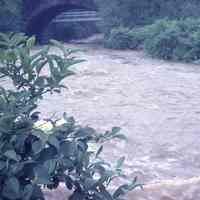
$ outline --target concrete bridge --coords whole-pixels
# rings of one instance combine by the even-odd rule
[[[91,11],[95,11],[96,10],[96,6],[95,5],[94,0],[24,0],[24,16],[26,20],[25,21],[25,32],[30,35],[40,35],[49,22],[58,15],[63,12],[65,12],[68,10],[79,9],[83,9]]]

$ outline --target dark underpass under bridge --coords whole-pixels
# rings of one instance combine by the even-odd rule
[[[53,23],[70,22],[96,21],[100,21],[102,19],[98,16],[97,7],[94,2],[94,0],[33,0],[24,0],[24,8],[25,28],[25,32],[29,35],[33,35],[40,36],[42,32],[43,32],[46,26],[52,21]]]

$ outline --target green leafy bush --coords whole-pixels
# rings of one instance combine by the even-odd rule
[[[105,45],[105,47],[115,49],[137,49],[142,47],[145,40],[148,36],[149,35],[148,30],[146,27],[143,27],[131,29],[122,27],[118,27],[120,28],[115,28],[111,30],[111,32],[106,38],[104,43]]]
[[[115,28],[111,30],[111,32],[105,40],[104,43],[105,47],[115,49],[125,49],[129,48],[131,42],[131,38],[128,33],[129,33],[129,29],[128,28],[120,27],[119,28]]]
[[[149,31],[149,35],[145,41],[145,49],[150,55],[161,58],[166,59],[172,60],[191,61],[195,61],[200,59],[200,19],[192,19],[188,18],[188,19],[176,21],[177,20],[161,20],[152,25],[147,27]]]
[[[62,80],[73,74],[69,67],[82,61],[73,56],[74,50],[69,49],[65,49],[63,45],[56,41],[52,40],[52,45],[60,50],[60,56],[50,52],[50,46],[45,46],[42,50],[35,52],[30,52],[35,43],[35,37],[28,38],[22,35],[10,34],[7,35],[1,34],[0,44],[4,47],[0,49],[0,79],[6,78],[7,80],[11,80],[15,87],[13,90],[0,86],[0,200],[29,200],[44,199],[42,188],[56,189],[60,183],[65,183],[67,189],[72,191],[69,200],[119,200],[128,191],[133,189],[138,186],[136,180],[126,183],[115,190],[114,193],[110,193],[107,188],[116,177],[121,177],[127,179],[121,168],[125,157],[120,158],[114,166],[102,159],[101,153],[103,149],[103,143],[111,139],[116,138],[124,139],[124,136],[119,133],[120,128],[115,127],[110,131],[103,133],[97,133],[92,127],[85,127],[78,125],[72,117],[68,117],[64,113],[62,123],[52,119],[46,120],[53,126],[48,130],[43,130],[37,123],[40,119],[40,115],[37,109],[37,105],[45,93],[61,92],[61,89],[67,87],[62,84]],[[91,149],[91,145],[97,145],[98,151]],[[44,68],[48,68],[48,74],[43,74]]]
[[[128,34],[131,39],[131,41],[129,45],[129,48],[132,49],[139,49],[143,48],[145,40],[148,38],[150,33],[149,32],[148,26],[143,26],[145,27],[140,27],[131,29]]]
[[[133,49],[144,48],[147,53],[151,56],[169,60],[177,60],[184,61],[188,62],[199,61],[200,57],[200,19],[188,18],[184,20],[171,20],[167,19],[159,20],[153,24],[131,29],[121,27],[113,29],[105,41],[105,46],[109,48],[118,49]]]

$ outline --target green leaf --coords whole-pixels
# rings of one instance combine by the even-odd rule
[[[138,184],[137,178],[136,176],[135,178],[129,185],[129,191],[134,190],[136,188],[140,187],[142,190],[144,185],[139,183]]]
[[[24,167],[24,164],[22,162],[18,162],[10,166],[10,170],[13,175],[17,175],[17,174],[21,173]]]
[[[65,49],[64,45],[60,42],[56,40],[52,39],[51,38],[50,43],[59,49],[64,53],[65,53]]]
[[[29,184],[25,186],[22,194],[23,198],[23,200],[30,200],[32,196],[34,188],[34,186],[30,184]]]
[[[63,167],[67,170],[72,170],[73,169],[75,165],[73,161],[67,158],[63,158],[61,164],[62,162]]]
[[[56,159],[53,159],[45,161],[44,166],[48,171],[48,174],[51,174],[55,172],[57,164],[57,160]]]
[[[76,143],[74,142],[68,141],[66,141],[62,143],[60,147],[60,151],[64,156],[69,157],[74,156],[77,150]]]
[[[40,161],[44,162],[53,158],[57,155],[58,152],[57,151],[55,147],[51,146],[47,148],[46,147],[42,150],[37,158],[37,161],[42,162]]]
[[[46,56],[49,52],[50,48],[51,47],[47,45],[46,47],[45,45],[39,53],[41,55],[45,57],[46,57]]]
[[[118,133],[121,129],[120,127],[113,127],[112,130],[112,134],[114,135]]]
[[[4,155],[5,156],[9,159],[11,160],[20,161],[20,156],[18,156],[14,150],[9,150],[5,152]]]
[[[125,135],[121,134],[118,134],[116,135],[112,138],[118,138],[118,139],[127,141],[127,137]]]
[[[125,159],[124,155],[123,157],[119,158],[119,160],[118,160],[116,165],[116,169],[120,169],[124,163]]]
[[[44,88],[45,82],[45,77],[41,76],[36,79],[34,84],[39,86],[40,88]]]
[[[4,169],[6,166],[6,162],[2,161],[0,161],[0,171]]]
[[[40,200],[38,199],[43,200],[44,200],[44,196],[43,192],[41,188],[42,187],[38,185],[34,185],[33,184],[34,188],[32,195],[32,198],[30,199],[37,200],[35,199]]]
[[[12,114],[14,113],[7,113],[9,114],[5,114],[1,117],[0,118],[0,131],[8,134],[12,129],[13,127],[14,122],[13,124],[13,122],[15,118],[16,117]]]
[[[99,188],[100,188],[100,193],[104,198],[106,200],[114,200],[114,199],[111,195],[102,184]]]
[[[35,45],[36,39],[34,36],[32,37],[31,37],[26,41],[26,45],[29,49],[33,47]]]
[[[50,176],[46,167],[42,165],[39,165],[34,168],[35,178],[35,183],[38,184],[44,184],[46,185],[51,183],[50,178]]]
[[[136,188],[139,187],[142,189],[142,184],[138,184],[137,181],[137,177],[129,184],[124,184],[117,188],[113,195],[114,199],[118,199],[120,196],[124,196],[126,194],[130,191],[131,191]]]
[[[32,66],[37,66],[35,67],[37,74],[41,74],[40,73],[43,68],[47,63],[48,61],[47,60],[43,60],[43,58],[41,58],[35,61],[34,62],[33,64],[32,62]]]
[[[8,178],[5,182],[5,183],[3,187],[2,196],[11,200],[15,200],[19,198],[20,198],[20,185],[18,179],[15,177],[12,177]]]
[[[60,144],[58,139],[53,135],[49,135],[48,140],[49,144],[50,144],[56,148],[58,151],[60,148]]]
[[[96,153],[95,157],[98,158],[101,153],[103,150],[103,146],[100,146],[100,147]]]
[[[65,176],[65,184],[66,186],[70,191],[73,187],[73,181],[71,177],[69,176]]]
[[[37,154],[41,152],[43,148],[43,144],[41,140],[37,140],[39,141],[35,141],[32,145],[32,149],[35,155],[36,154]]]
[[[121,186],[114,192],[113,197],[115,199],[119,198],[121,196],[125,195],[127,191],[128,187],[128,185],[124,185],[122,186]]]
[[[95,179],[85,177],[84,180],[84,184],[85,190],[90,190],[95,188],[93,187],[97,187],[96,186],[98,182],[99,181],[93,180]]]
[[[41,139],[44,144],[48,139],[48,135],[43,132],[43,131],[39,129],[36,129],[32,130],[32,135],[33,135],[40,139],[40,141]]]
[[[76,137],[79,138],[83,138],[94,137],[96,135],[96,131],[92,128],[90,127],[86,127],[84,128],[80,128],[75,134]]]

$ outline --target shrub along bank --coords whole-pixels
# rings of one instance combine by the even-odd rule
[[[121,27],[113,29],[110,33],[105,39],[105,46],[109,48],[120,49],[136,49],[142,47],[151,56],[169,60],[177,60],[189,62],[194,61],[198,61],[200,58],[200,19],[187,18],[183,20],[170,20],[166,19],[160,20],[151,25],[146,26],[132,29],[129,29]]]

